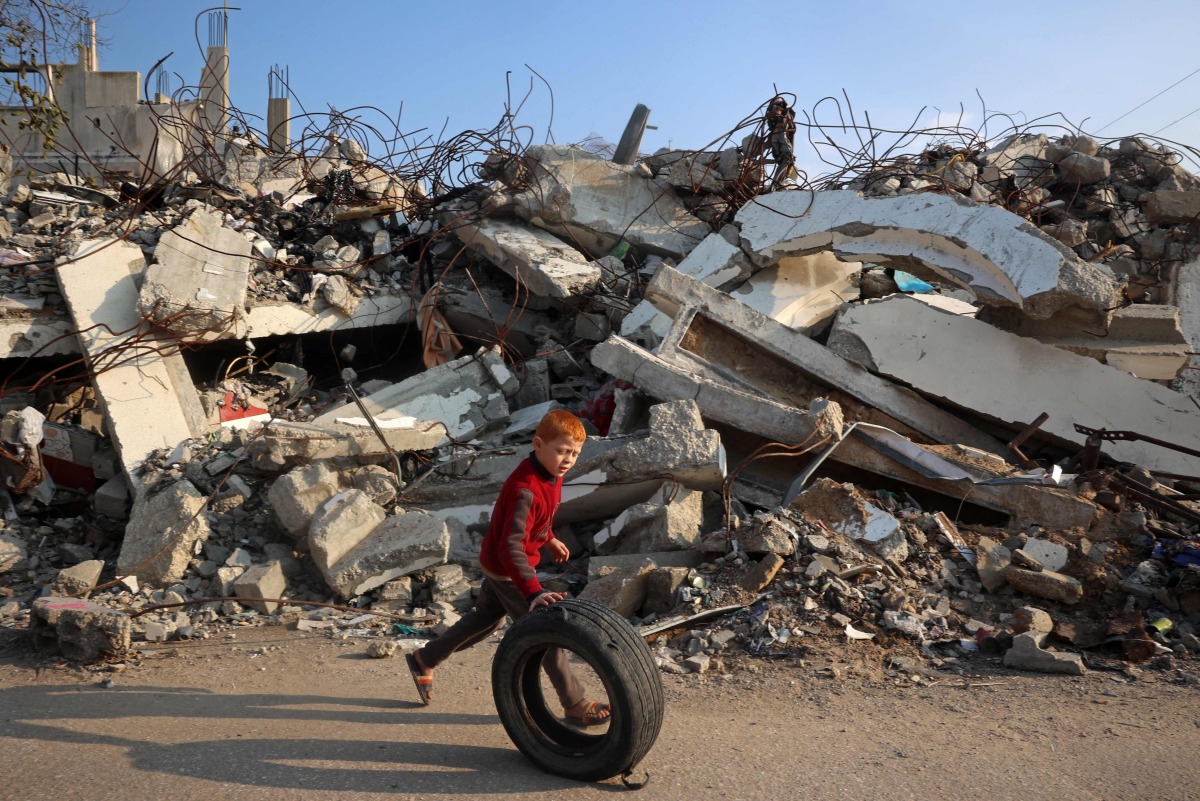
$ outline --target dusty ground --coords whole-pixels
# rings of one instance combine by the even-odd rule
[[[279,629],[244,629],[234,638],[148,647],[141,662],[117,673],[85,671],[34,657],[18,636],[0,633],[0,747],[4,768],[0,799],[123,799],[153,801],[418,798],[600,798],[627,792],[618,781],[584,785],[542,773],[515,751],[494,713],[487,670],[495,641],[468,652],[439,671],[437,706],[421,708],[401,661],[366,659],[364,640],[336,640]],[[968,666],[968,677],[948,677],[923,686],[888,686],[844,645],[845,660],[832,676],[827,662],[736,660],[727,676],[664,677],[668,709],[660,738],[641,767],[652,777],[642,796],[657,799],[1021,799],[1200,799],[1200,695],[1194,681],[1177,673],[1146,671],[1135,678],[1107,671],[1076,678],[1012,674],[981,658]]]

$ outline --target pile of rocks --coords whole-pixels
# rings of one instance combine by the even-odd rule
[[[140,210],[61,175],[12,190],[2,292],[22,308],[11,320],[32,347],[57,330],[58,351],[86,353],[89,403],[14,394],[5,409],[54,408],[60,426],[102,429],[118,455],[104,475],[84,456],[39,447],[39,468],[62,479],[40,503],[23,489],[0,536],[1,623],[25,625],[94,658],[127,650],[132,642],[211,636],[253,623],[289,623],[335,635],[414,636],[448,627],[478,593],[477,551],[491,503],[546,410],[565,407],[580,413],[590,431],[555,527],[577,557],[544,583],[618,608],[655,640],[663,670],[706,672],[730,652],[801,653],[817,641],[868,642],[943,663],[993,649],[1013,666],[1069,671],[1108,657],[1093,650],[1116,637],[1125,660],[1189,659],[1200,618],[1196,515],[1182,479],[1191,457],[1133,440],[1103,441],[1108,463],[1076,428],[1132,430],[1196,447],[1200,416],[1181,393],[1200,329],[1172,303],[1189,292],[1190,213],[1200,182],[1154,144],[1021,135],[979,152],[923,152],[831,191],[783,190],[728,208],[757,168],[736,148],[713,154],[662,152],[629,167],[571,147],[536,147],[488,163],[485,182],[428,203],[343,142],[306,164],[231,145],[221,187],[191,183],[132,190]],[[291,347],[287,359],[256,355],[263,336],[418,323],[426,369],[397,383],[347,369],[329,379]],[[162,370],[150,400],[130,399],[121,371],[131,328],[169,346],[136,356],[136,375]],[[224,361],[214,381],[188,382],[179,347],[201,350],[242,340],[250,355]],[[127,626],[43,599],[74,596],[131,616]],[[63,461],[108,484],[70,494]],[[96,282],[111,281],[113,306],[89,306]],[[34,446],[1,434],[8,455],[24,460]],[[916,296],[895,293],[909,272],[928,282]],[[76,646],[81,615],[105,634]],[[1050,414],[1010,449],[1036,406]],[[356,364],[352,345],[338,348],[339,365]],[[967,373],[988,359],[991,376]]]

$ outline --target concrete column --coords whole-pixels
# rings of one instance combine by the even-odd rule
[[[223,46],[210,46],[207,51],[206,63],[203,69],[200,85],[201,89],[201,98],[205,106],[204,116],[211,130],[221,133],[227,129],[229,120],[228,109],[230,104],[229,85],[230,80],[229,69],[230,64],[228,47]]]
[[[631,116],[613,157],[613,163],[632,165],[636,162],[642,139],[647,126],[650,109],[643,104],[637,104]]]
[[[280,153],[287,151],[290,146],[290,98],[270,98],[268,102],[267,127],[269,142],[269,148],[271,152]]]

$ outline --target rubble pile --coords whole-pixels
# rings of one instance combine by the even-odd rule
[[[474,183],[429,187],[376,166],[357,143],[334,139],[320,156],[268,154],[243,135],[229,138],[218,174],[106,189],[61,173],[13,183],[0,227],[0,280],[11,359],[29,358],[0,399],[4,529],[0,533],[0,626],[29,626],[38,645],[81,661],[129,658],[138,643],[230,635],[236,627],[269,623],[372,639],[373,656],[395,652],[385,640],[439,633],[470,607],[480,584],[477,553],[493,500],[549,409],[578,412],[591,434],[566,482],[555,527],[573,559],[542,577],[546,586],[609,605],[641,627],[666,671],[698,674],[728,668],[734,655],[806,657],[828,646],[872,651],[893,674],[921,678],[978,657],[1012,668],[1064,673],[1141,664],[1182,670],[1200,647],[1200,412],[1191,397],[1200,327],[1192,299],[1200,278],[1191,251],[1200,185],[1172,153],[1151,142],[1020,134],[984,150],[929,150],[820,191],[797,186],[760,194],[764,166],[738,147],[711,153],[663,151],[626,166],[577,148],[546,146],[486,154]],[[389,361],[423,362],[398,377],[333,335],[360,328],[397,344]]]

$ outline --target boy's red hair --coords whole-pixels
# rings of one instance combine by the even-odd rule
[[[535,436],[547,442],[566,436],[577,442],[586,442],[587,435],[583,425],[579,418],[571,412],[560,409],[548,412],[540,421],[535,432]]]

